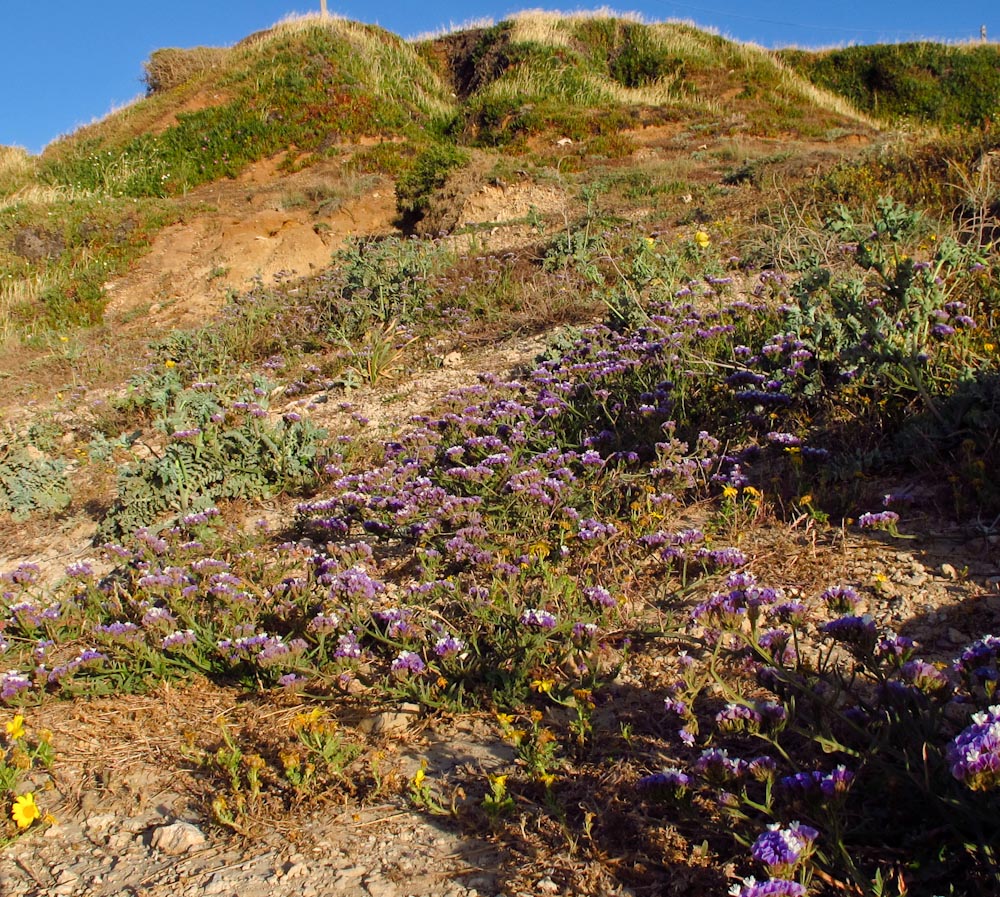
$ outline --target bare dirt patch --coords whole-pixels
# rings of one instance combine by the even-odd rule
[[[394,232],[395,196],[391,181],[381,178],[359,178],[345,171],[344,159],[319,162],[293,174],[279,170],[280,159],[269,159],[252,166],[237,179],[202,186],[185,197],[183,220],[158,234],[148,252],[126,275],[105,285],[109,300],[105,319],[110,325],[147,329],[196,326],[219,311],[229,290],[244,290],[254,277],[269,283],[278,274],[303,277],[327,267],[332,253],[350,237],[386,234]]]

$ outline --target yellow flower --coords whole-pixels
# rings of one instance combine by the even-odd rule
[[[747,486],[744,491],[755,503],[760,501],[763,497],[762,493],[759,490],[752,486]]]
[[[12,817],[18,828],[23,829],[28,828],[33,822],[41,817],[41,812],[35,801],[33,792],[28,792],[17,797],[14,802],[12,809]]]
[[[6,732],[9,739],[16,740],[23,738],[25,736],[24,719],[23,715],[17,714],[6,725]]]
[[[727,483],[723,490],[723,497],[727,499],[733,499],[737,497],[738,493],[737,488]]]
[[[700,248],[705,249],[710,245],[711,241],[710,237],[706,232],[699,230],[694,234],[694,241]]]
[[[984,343],[984,349],[988,352],[992,352],[996,349],[995,344],[987,342],[988,343]]]
[[[543,787],[550,788],[555,780],[555,775],[550,773],[541,773],[538,778],[539,782],[545,786]]]
[[[541,693],[547,694],[551,692],[555,684],[555,681],[551,679],[537,679],[531,682],[531,689]]]
[[[799,500],[800,505],[806,506],[811,504],[813,500],[812,494],[807,494],[802,496]]]
[[[425,777],[425,772],[423,768],[418,769],[413,778],[412,783],[415,788],[420,788],[424,781]]]
[[[504,727],[508,727],[512,725],[514,721],[515,717],[510,714],[498,713],[496,715],[499,723]]]
[[[538,541],[529,546],[527,555],[543,560],[548,557],[552,550],[546,541]]]
[[[170,358],[165,361],[165,367],[170,370],[176,366],[176,362]]]

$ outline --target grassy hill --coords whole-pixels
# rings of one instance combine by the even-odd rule
[[[782,61],[817,85],[847,99],[859,110],[887,121],[911,120],[941,128],[988,126],[1000,112],[1000,47],[994,44],[950,45],[928,42],[914,42],[888,45],[855,46],[823,51],[783,50],[778,55]]]

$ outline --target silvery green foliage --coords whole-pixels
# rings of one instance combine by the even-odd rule
[[[118,478],[118,497],[101,524],[97,538],[101,541],[125,537],[167,515],[197,510],[225,498],[260,499],[304,483],[314,474],[324,432],[295,414],[272,420],[258,401],[236,401],[224,406],[213,393],[198,395],[187,389],[175,398],[171,415],[156,422],[168,431],[165,447],[149,458],[123,466]]]
[[[26,449],[16,448],[9,451],[0,461],[0,512],[11,513],[16,521],[26,519],[32,512],[59,510],[66,507],[71,501],[65,470],[66,463],[59,459],[51,459],[30,453]]]

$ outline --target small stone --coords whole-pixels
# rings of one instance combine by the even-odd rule
[[[115,822],[118,817],[112,813],[107,813],[90,816],[86,819],[83,826],[89,831],[102,831],[111,827]]]
[[[942,575],[952,580],[958,580],[958,573],[955,567],[948,563],[942,563],[940,567],[940,571]]]
[[[286,876],[289,878],[295,878],[307,876],[310,868],[304,863],[299,862],[292,865],[287,869]]]
[[[216,874],[209,883],[205,885],[201,893],[208,895],[220,894],[230,889],[231,885],[224,875]],[[235,893],[235,888],[232,889]]]
[[[456,368],[460,366],[462,362],[462,354],[458,351],[453,351],[446,354],[443,359],[442,363],[444,368]]]
[[[560,888],[551,878],[545,877],[538,882],[536,886],[537,890],[542,893],[555,894],[559,892]]]
[[[358,727],[364,734],[385,735],[405,731],[415,719],[415,715],[411,713],[391,711],[384,711],[361,721]]]
[[[203,832],[194,825],[184,822],[176,822],[169,825],[160,826],[154,830],[151,839],[151,847],[169,855],[179,855],[205,843],[206,838]]]

